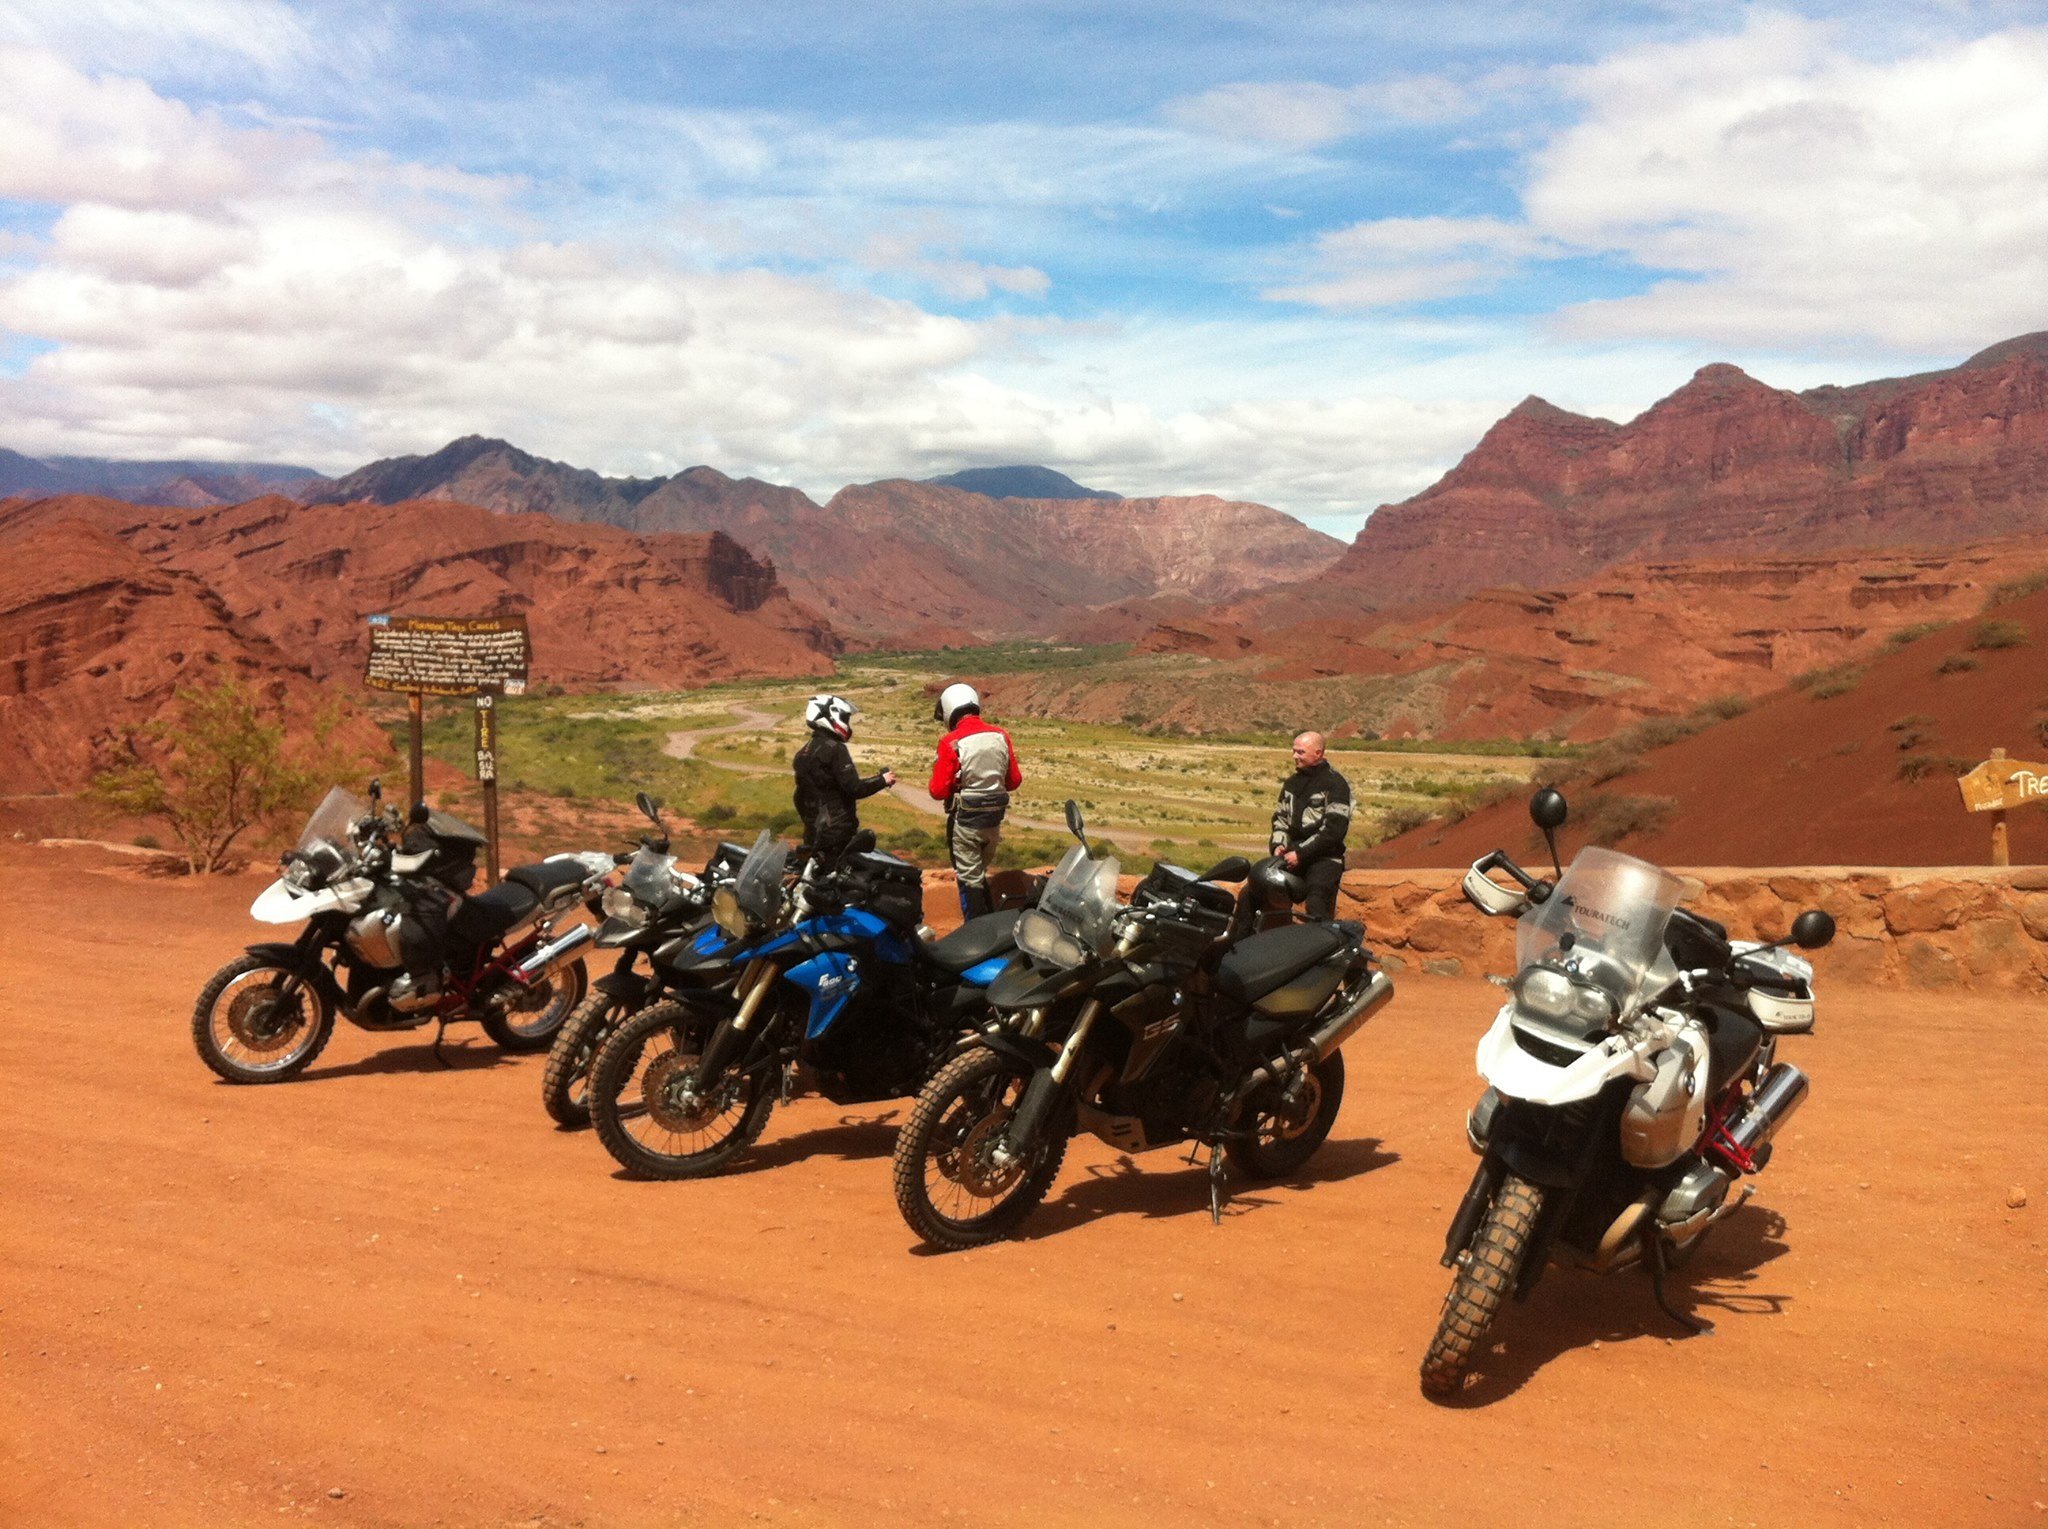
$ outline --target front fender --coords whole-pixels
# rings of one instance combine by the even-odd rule
[[[350,1012],[346,999],[331,970],[316,952],[295,943],[256,943],[247,947],[247,953],[272,963],[299,976],[308,983],[328,1006],[346,1014]]]
[[[963,1038],[958,1049],[962,1052],[977,1048],[988,1049],[1030,1071],[1050,1069],[1058,1057],[1058,1051],[1046,1042],[1016,1035],[997,1027],[993,1030],[971,1033]]]
[[[648,977],[632,971],[617,970],[597,979],[591,985],[592,989],[630,1004],[638,1004],[647,993],[651,985]]]

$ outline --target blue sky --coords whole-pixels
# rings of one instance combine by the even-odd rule
[[[609,473],[670,471],[699,462],[828,494],[845,482],[1035,460],[1124,493],[1209,492],[1270,503],[1347,534],[1373,506],[1425,487],[1523,395],[1625,419],[1718,359],[1790,388],[1936,367],[2048,321],[2048,5],[1715,5],[899,4],[300,4],[263,0],[0,0],[0,444],[29,452],[296,460],[331,471],[478,431]]]

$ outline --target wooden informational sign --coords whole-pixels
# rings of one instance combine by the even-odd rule
[[[531,650],[524,615],[476,618],[377,615],[369,617],[370,649],[366,682],[373,689],[425,695],[524,694]]]
[[[2032,803],[2048,804],[2048,764],[2028,763],[2007,758],[2004,749],[1994,749],[1990,759],[1957,780],[1967,810],[1992,813],[1992,865],[2009,865],[2009,847],[2005,812]]]
[[[498,882],[498,850],[496,697],[525,693],[531,657],[525,616],[458,617],[374,615],[368,618],[370,643],[366,682],[370,688],[405,693],[409,697],[411,801],[423,800],[423,696],[473,696],[476,710],[476,770],[483,794],[489,883]]]

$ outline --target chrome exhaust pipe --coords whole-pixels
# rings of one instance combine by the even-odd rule
[[[554,939],[543,944],[512,969],[512,978],[521,985],[529,986],[541,980],[593,941],[596,932],[589,924],[578,924]]]
[[[1315,1062],[1325,1060],[1392,999],[1394,988],[1392,981],[1383,971],[1375,971],[1364,989],[1348,1004],[1309,1037],[1305,1045],[1313,1050]]]
[[[1751,1097],[1743,1113],[1727,1125],[1728,1138],[1741,1153],[1752,1154],[1766,1146],[1806,1099],[1810,1087],[1808,1078],[1795,1066],[1781,1063],[1771,1068]]]
[[[1232,1113],[1253,1091],[1276,1078],[1325,1060],[1393,998],[1394,986],[1389,976],[1377,970],[1363,989],[1355,997],[1308,1036],[1301,1044],[1257,1067],[1237,1089],[1231,1102]]]

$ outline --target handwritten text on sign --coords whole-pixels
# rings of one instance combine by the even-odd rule
[[[523,694],[526,685],[530,650],[524,616],[481,618],[374,616],[369,618],[371,643],[366,683],[374,689],[441,695],[471,695],[479,693]]]
[[[1961,777],[1958,782],[1967,808],[1973,811],[2009,810],[2034,802],[2048,803],[2048,764],[2034,764],[2006,758],[1994,758]]]

